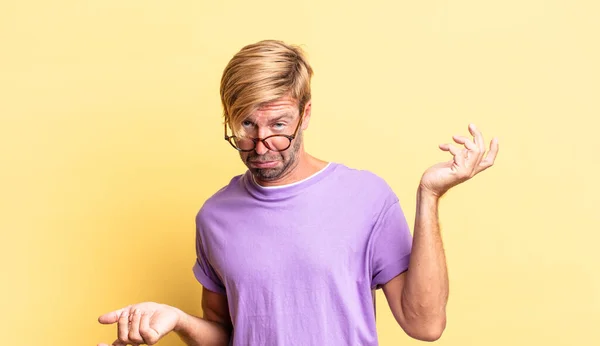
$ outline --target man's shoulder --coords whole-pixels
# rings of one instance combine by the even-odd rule
[[[338,163],[337,165],[338,179],[340,179],[342,183],[347,183],[351,186],[355,186],[362,189],[368,188],[372,188],[388,190],[390,187],[383,177],[368,169],[351,167],[344,164]]]
[[[378,206],[382,201],[384,205],[389,205],[395,203],[398,199],[392,188],[383,177],[372,171],[367,169],[350,167],[343,164],[337,164],[336,175],[338,187],[343,190],[345,196],[352,196],[351,199],[359,199],[366,203],[371,203]]]
[[[228,200],[244,194],[245,189],[243,184],[244,174],[233,176],[228,183],[220,188],[207,199],[205,201],[202,205],[197,215],[198,218],[204,212],[212,212],[221,209],[226,206]]]
[[[233,176],[228,183],[220,188],[211,196],[207,200],[207,202],[212,201],[218,200],[232,195],[233,194],[237,194],[240,192],[240,188],[243,188],[243,184],[244,174],[238,174],[240,175]]]

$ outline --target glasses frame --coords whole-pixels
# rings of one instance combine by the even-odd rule
[[[238,151],[245,152],[250,152],[255,150],[258,142],[262,142],[265,147],[271,151],[280,152],[288,150],[291,145],[293,140],[295,139],[300,128],[303,122],[303,113],[301,113],[300,119],[296,128],[292,135],[278,134],[271,135],[264,138],[246,138],[253,141],[253,145],[252,149],[243,150],[237,147],[234,143],[235,139],[240,138],[236,136],[229,136],[227,133],[228,122],[225,122],[224,127],[224,139],[229,142],[232,147]],[[284,137],[289,140],[289,144],[285,149],[281,150],[277,150],[270,147],[266,141],[267,140],[273,137]]]

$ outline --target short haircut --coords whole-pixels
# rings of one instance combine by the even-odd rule
[[[289,96],[298,102],[300,114],[301,116],[307,102],[311,99],[311,91],[310,84],[313,71],[303,51],[300,47],[287,44],[281,41],[273,40],[264,40],[259,42],[245,46],[230,60],[223,73],[221,81],[220,92],[225,121],[235,134],[240,132],[241,123],[260,106],[273,101],[284,96]]]

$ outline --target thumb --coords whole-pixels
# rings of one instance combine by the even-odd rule
[[[129,305],[128,307],[107,313],[103,315],[98,318],[98,322],[102,324],[111,324],[116,323],[123,312],[124,312],[130,309]]]

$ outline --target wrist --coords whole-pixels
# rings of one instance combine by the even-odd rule
[[[432,202],[436,204],[439,200],[443,194],[439,194],[422,185],[419,185],[417,192],[417,200],[421,202]]]
[[[174,308],[177,315],[177,321],[173,329],[176,333],[178,333],[187,330],[187,326],[189,323],[189,315],[177,308]]]

